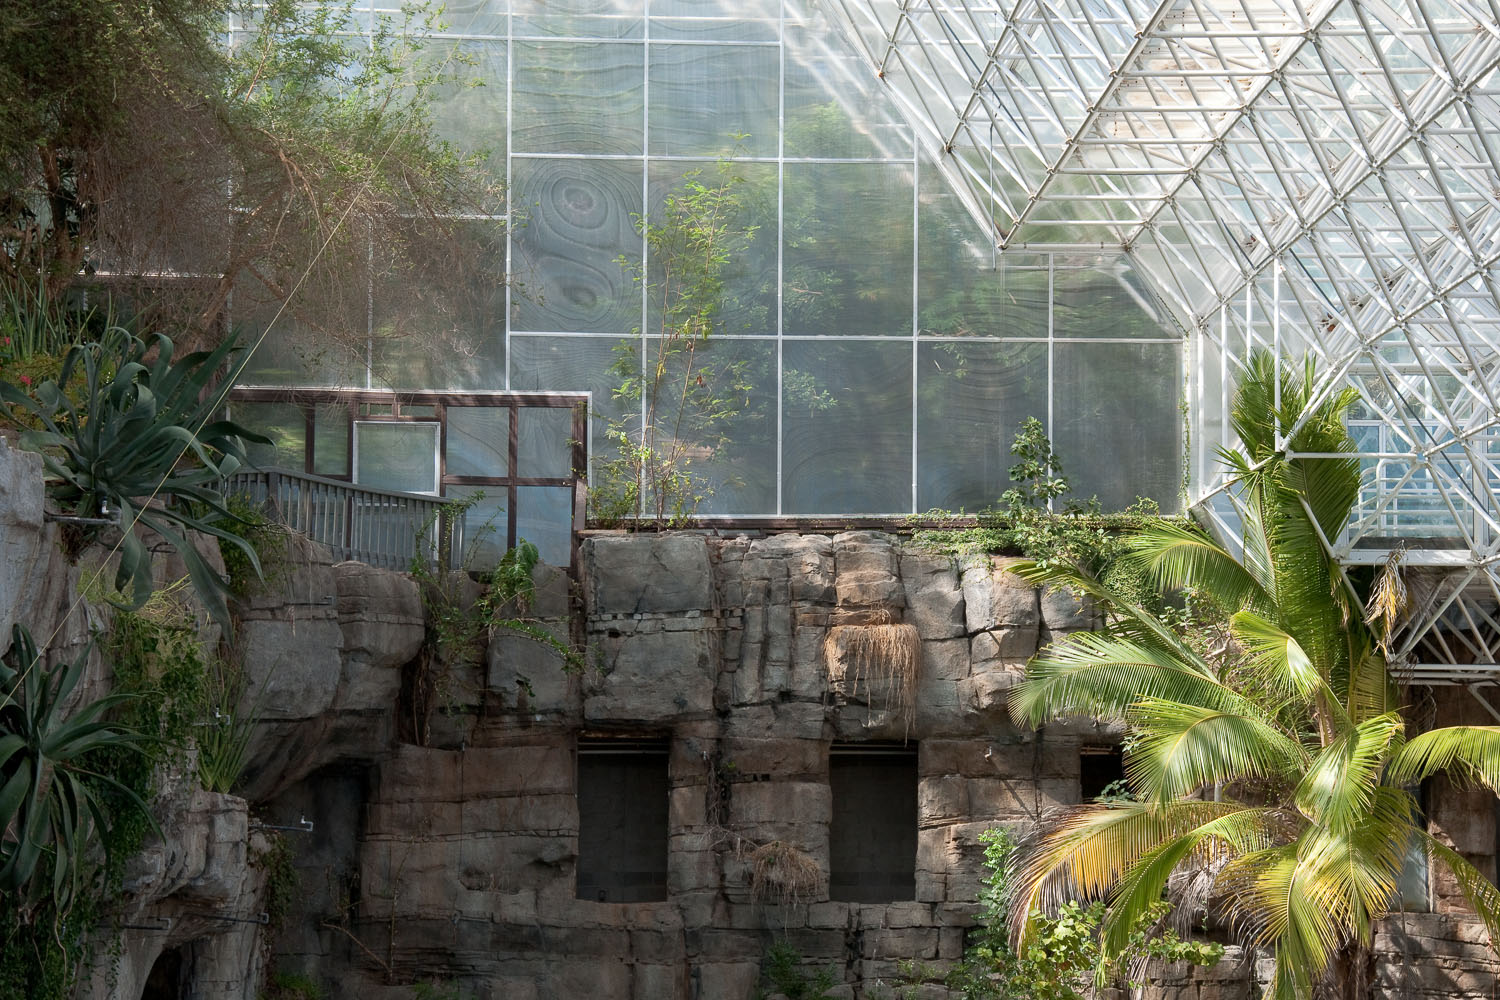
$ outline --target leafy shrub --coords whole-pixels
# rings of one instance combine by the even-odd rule
[[[814,973],[807,972],[801,965],[802,957],[798,951],[786,942],[775,942],[768,949],[762,971],[763,978],[770,988],[770,992],[783,995],[789,1000],[830,1000],[828,992],[837,983],[833,971],[826,968]]]
[[[20,409],[41,426],[21,433],[21,445],[42,453],[48,475],[48,497],[63,513],[83,520],[76,525],[79,548],[99,539],[114,517],[124,529],[114,590],[129,596],[126,607],[140,609],[154,589],[149,548],[133,528],[137,523],[158,533],[183,559],[194,587],[209,612],[227,629],[229,623],[223,581],[184,535],[194,529],[240,548],[258,573],[258,557],[246,540],[223,527],[234,518],[217,491],[217,483],[244,464],[244,440],[266,440],[229,421],[213,419],[220,400],[209,388],[223,367],[224,384],[232,383],[243,366],[230,337],[211,352],[194,352],[174,360],[172,340],[158,334],[146,342],[115,326],[98,341],[69,347],[58,376],[27,391],[0,380],[0,400]],[[77,402],[65,389],[81,371],[83,387]]]
[[[1069,900],[1055,915],[1033,914],[1036,931],[1024,953],[1014,952],[1008,938],[1011,909],[1011,868],[1016,844],[1007,830],[998,827],[983,834],[986,874],[980,898],[982,909],[979,925],[960,964],[948,978],[947,985],[968,1000],[1083,1000],[1094,980],[1126,980],[1130,963],[1148,957],[1167,962],[1185,961],[1197,965],[1212,965],[1221,958],[1224,950],[1221,944],[1184,940],[1173,931],[1160,927],[1171,908],[1164,900],[1150,910],[1132,929],[1129,953],[1114,961],[1105,960],[1099,948],[1099,931],[1105,915],[1105,904],[1097,901],[1086,905]]]
[[[103,718],[110,709],[129,706],[136,700],[129,694],[110,695],[85,705],[66,718],[63,709],[87,670],[88,647],[69,664],[47,668],[28,630],[19,624],[13,627],[10,653],[0,663],[0,829],[8,832],[0,841],[0,893],[18,903],[24,920],[46,911],[64,917],[77,897],[90,885],[95,868],[89,853],[97,843],[105,847],[107,861],[113,860],[111,839],[102,835],[115,821],[104,792],[113,791],[146,817],[148,808],[135,791],[114,777],[89,766],[89,757],[107,749],[139,758],[146,736]]]

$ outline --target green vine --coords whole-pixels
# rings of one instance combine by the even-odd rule
[[[255,849],[250,852],[250,864],[265,874],[264,905],[270,927],[277,930],[284,926],[287,917],[297,908],[300,898],[300,876],[295,864],[294,853],[287,837],[274,831],[266,831],[267,845],[264,849]]]
[[[582,653],[550,632],[544,620],[530,615],[535,598],[534,573],[541,560],[538,548],[522,537],[506,552],[492,572],[480,575],[468,570],[479,548],[494,528],[486,524],[469,539],[469,548],[459,556],[461,569],[454,573],[436,571],[425,559],[414,559],[408,570],[419,586],[424,609],[424,644],[410,688],[413,733],[418,743],[426,744],[429,714],[436,705],[454,701],[450,667],[476,665],[494,634],[511,633],[545,646],[560,658],[564,671],[580,670],[584,664]],[[447,501],[418,532],[418,551],[429,551],[428,539],[444,525],[457,523],[485,494],[477,492],[468,496]],[[483,588],[472,602],[467,600],[461,580],[477,576]],[[529,678],[521,677],[518,682],[531,694]]]
[[[235,537],[246,544],[228,543],[219,538],[219,550],[225,567],[229,593],[243,600],[258,586],[271,589],[284,582],[289,571],[286,551],[288,531],[285,527],[269,517],[264,506],[255,504],[244,494],[225,497],[225,506],[234,519],[225,521],[222,526],[224,533]],[[246,547],[255,555],[259,568],[247,552]]]

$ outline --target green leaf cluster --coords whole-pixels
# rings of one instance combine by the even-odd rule
[[[830,968],[824,968],[812,973],[803,967],[801,954],[786,941],[775,941],[768,948],[762,967],[762,979],[770,990],[764,990],[758,995],[779,994],[789,1000],[831,1000],[829,992],[836,984],[836,976]]]
[[[59,376],[28,391],[0,381],[0,400],[25,410],[40,426],[21,433],[22,446],[42,453],[48,477],[47,496],[63,513],[85,520],[77,533],[82,545],[102,538],[107,522],[117,521],[121,529],[120,560],[113,584],[131,610],[144,606],[154,589],[150,548],[136,526],[154,531],[182,557],[197,594],[213,617],[228,629],[225,582],[193,545],[186,533],[195,530],[239,549],[258,573],[256,550],[242,537],[224,528],[234,517],[218,492],[218,484],[245,462],[244,440],[265,440],[228,420],[214,419],[219,402],[213,387],[218,377],[232,384],[242,365],[231,337],[214,350],[175,357],[171,339],[159,334],[147,342],[118,327],[109,329],[101,340],[68,348]],[[78,371],[84,387],[77,402],[65,390]]]
[[[1125,951],[1109,956],[1100,947],[1100,930],[1106,914],[1104,903],[1067,901],[1052,915],[1033,910],[1029,918],[1034,930],[1021,950],[1014,949],[1008,937],[1018,856],[1015,840],[1003,827],[983,833],[986,875],[981,896],[980,926],[972,936],[962,961],[949,976],[946,984],[968,1000],[1083,1000],[1095,982],[1130,983],[1132,969],[1145,959],[1207,966],[1216,963],[1224,953],[1222,944],[1182,938],[1164,923],[1171,906],[1161,900],[1138,916]]]

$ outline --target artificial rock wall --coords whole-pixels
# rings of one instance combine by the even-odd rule
[[[984,557],[964,563],[913,549],[889,533],[853,532],[835,535],[593,534],[584,541],[575,619],[569,616],[568,581],[557,571],[539,574],[538,614],[556,633],[585,641],[589,666],[571,673],[543,646],[513,635],[495,638],[480,664],[449,671],[429,746],[401,744],[370,768],[325,768],[282,795],[280,812],[317,815],[324,834],[306,845],[303,866],[310,915],[278,940],[278,966],[310,972],[348,996],[403,997],[412,981],[447,982],[479,999],[740,1000],[758,995],[763,957],[774,940],[799,950],[809,971],[833,969],[839,997],[946,997],[940,975],[961,954],[981,886],[982,831],[998,823],[1023,827],[1080,798],[1080,751],[1113,742],[1115,734],[1087,722],[1018,731],[1004,714],[1005,695],[1037,648],[1062,633],[1097,624],[1090,608],[1064,594],[1041,594],[1007,572],[1008,559]],[[577,898],[580,832],[577,753],[580,739],[655,739],[665,744],[668,793],[665,900],[619,904]],[[915,888],[910,898],[881,904],[829,899],[829,831],[836,808],[829,784],[830,750],[851,744],[909,746],[917,756]],[[1422,913],[1386,928],[1380,941],[1392,952],[1428,951],[1419,971],[1399,959],[1381,965],[1385,996],[1490,995],[1499,968],[1476,925],[1460,916]],[[857,621],[913,624],[921,640],[920,662],[910,714],[878,682],[827,663],[824,641],[831,627]],[[1228,1000],[1254,996],[1266,966],[1232,947],[1222,964],[1210,970],[1155,971],[1155,995],[1181,1000]],[[815,862],[817,875],[792,903],[753,890],[752,849],[776,840]],[[894,984],[903,960],[926,966],[925,983],[904,994]]]
[[[838,997],[945,997],[940,972],[961,954],[981,881],[981,831],[996,823],[1025,826],[1080,798],[1080,751],[1112,742],[1116,734],[1077,722],[1021,732],[1008,724],[1003,701],[1031,653],[1060,633],[1096,624],[1090,610],[1064,595],[1042,595],[1007,573],[1007,559],[954,560],[913,550],[894,535],[856,531],[838,535],[593,534],[583,541],[581,580],[539,568],[534,616],[556,635],[587,649],[588,666],[569,673],[546,647],[512,633],[494,636],[475,662],[445,665],[425,658],[424,633],[432,625],[413,579],[354,563],[335,564],[321,548],[294,538],[266,588],[238,603],[237,646],[258,724],[241,796],[208,795],[183,778],[170,782],[156,806],[164,834],[133,865],[119,926],[104,929],[87,997],[251,999],[289,972],[319,981],[332,997],[409,998],[422,981],[480,1000],[744,1000],[757,994],[763,957],[773,940],[790,942],[811,972],[832,968]],[[630,904],[580,899],[579,744],[589,740],[646,740],[665,750],[665,899]],[[908,747],[915,752],[915,850],[912,898],[874,904],[830,900],[830,836],[839,807],[830,784],[830,753],[847,745]],[[71,655],[104,620],[77,597],[79,572],[57,554],[57,527],[43,521],[39,461],[0,444],[0,625],[19,619],[58,638],[58,655]],[[1433,884],[1434,914],[1407,914],[1380,929],[1382,997],[1493,997],[1500,969],[1479,925],[1462,914],[1449,886]],[[921,647],[910,712],[881,680],[825,658],[828,629],[861,621],[914,625]],[[1434,828],[1488,872],[1495,865],[1495,800],[1470,791],[1433,790]],[[1265,966],[1234,948],[1214,970],[1155,970],[1148,996],[1184,1000],[1250,998]],[[312,827],[284,833],[301,877],[289,916],[274,933],[253,922],[266,909],[263,826]],[[792,903],[752,891],[754,847],[788,844],[814,871]],[[1478,703],[1454,691],[1436,693],[1426,707],[1433,720],[1486,722]],[[890,985],[901,960],[927,966],[927,984],[899,991]],[[108,688],[107,667],[98,665],[82,698]],[[427,685],[435,711],[419,712],[413,692]],[[452,588],[461,602],[475,596],[461,581]]]

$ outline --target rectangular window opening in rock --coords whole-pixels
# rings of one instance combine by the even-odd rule
[[[1125,778],[1122,749],[1117,745],[1083,745],[1079,750],[1080,800],[1084,803],[1093,802],[1102,795],[1122,795],[1126,790],[1123,784]]]
[[[613,903],[660,901],[668,898],[668,745],[665,740],[579,739],[577,763],[577,784],[579,823],[579,844],[577,868],[577,899]]]
[[[836,744],[830,749],[829,770],[832,806],[830,833],[830,896],[834,901],[872,903],[905,901],[915,899],[915,863],[917,848],[917,751],[915,745]]]

